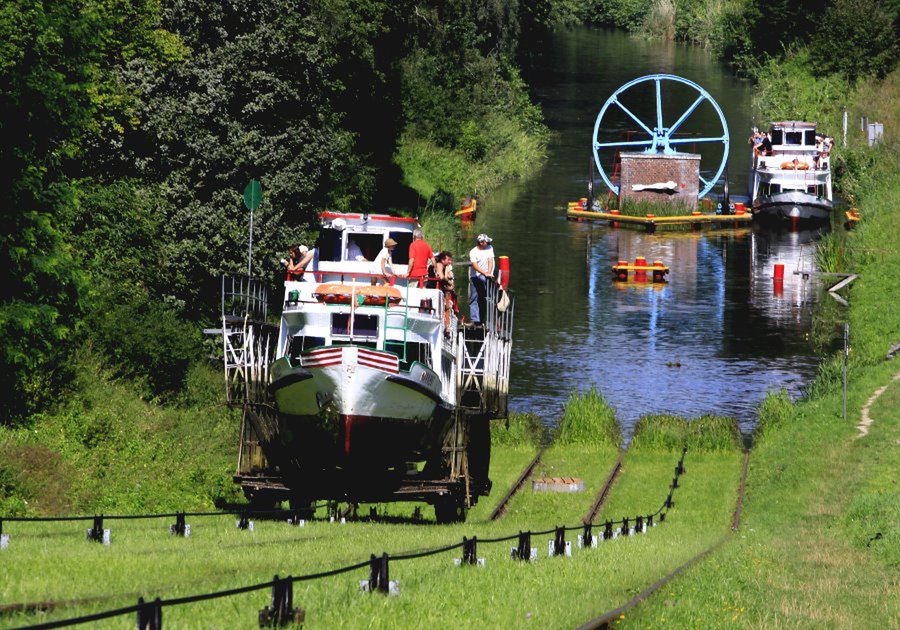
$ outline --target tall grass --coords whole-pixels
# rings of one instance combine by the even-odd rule
[[[536,447],[546,441],[546,428],[537,415],[530,413],[511,413],[507,421],[495,420],[491,426],[491,444],[495,446],[521,446]]]
[[[758,408],[758,421],[754,433],[754,440],[758,441],[791,421],[795,415],[794,404],[786,389],[782,388],[781,390],[768,392]]]
[[[666,414],[658,414],[641,417],[636,426],[630,447],[631,451],[653,450],[660,451],[677,451],[685,447],[691,450],[710,452],[734,451],[742,447],[741,437],[734,418],[709,415],[690,420],[677,416]]]
[[[586,391],[570,395],[565,407],[564,413],[557,430],[555,442],[561,445],[608,445],[620,448],[622,441],[622,434],[613,409],[598,391],[593,387]]]
[[[632,216],[644,217],[648,214],[653,214],[658,217],[677,216],[682,216],[689,215],[698,208],[694,205],[682,201],[666,202],[658,202],[642,200],[627,200],[621,204],[619,209],[622,214]]]

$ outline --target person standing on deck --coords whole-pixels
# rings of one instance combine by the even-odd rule
[[[372,284],[391,284],[391,280],[395,275],[393,268],[392,253],[397,244],[395,240],[391,238],[387,238],[384,243],[384,246],[373,262],[372,273]]]
[[[413,232],[413,240],[409,247],[408,262],[408,270],[407,277],[411,280],[417,280],[419,288],[424,287],[425,279],[428,273],[428,269],[429,265],[434,267],[435,263],[434,254],[429,244],[425,241],[423,232],[420,228],[416,228]]]
[[[470,316],[472,323],[482,323],[482,319],[486,314],[486,304],[487,282],[493,280],[495,266],[494,251],[491,245],[492,240],[487,234],[479,234],[476,240],[477,244],[469,253],[471,263],[469,279],[470,283],[469,294]]]

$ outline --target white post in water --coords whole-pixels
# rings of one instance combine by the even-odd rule
[[[252,256],[253,234],[253,212],[251,209],[250,216],[249,245],[248,250],[248,277],[252,277],[251,269],[252,263]]]
[[[846,147],[847,145],[847,139],[848,117],[848,113],[846,109],[844,109],[843,116],[843,146]]]
[[[849,351],[849,323],[844,323],[844,350],[843,373],[843,419],[847,420],[847,370]]]

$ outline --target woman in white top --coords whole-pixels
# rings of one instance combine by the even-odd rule
[[[373,266],[372,271],[373,275],[372,284],[390,284],[390,278],[395,275],[392,268],[392,251],[397,246],[397,242],[391,238],[387,238],[382,249],[373,261]]]
[[[469,256],[471,264],[469,277],[470,283],[469,297],[470,313],[470,320],[474,323],[481,323],[486,313],[486,294],[488,281],[493,279],[495,263],[494,258],[494,251],[491,245],[492,240],[487,234],[479,234],[476,240],[478,244],[470,251]]]

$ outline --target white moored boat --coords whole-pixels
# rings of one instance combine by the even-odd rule
[[[772,149],[769,155],[751,153],[751,171],[749,181],[749,193],[754,216],[767,217],[797,221],[804,220],[827,221],[833,211],[831,174],[829,157],[818,155],[816,143],[816,127],[814,123],[792,121],[773,123],[770,132]]]
[[[389,237],[398,242],[393,258],[395,274],[406,274],[408,249],[417,220],[383,215],[322,213],[323,227],[318,243],[318,255],[301,279],[285,281],[285,301],[274,363],[271,367],[269,391],[284,422],[285,446],[303,459],[307,466],[365,468],[376,464],[383,469],[417,458],[443,429],[457,403],[456,319],[454,315],[446,328],[443,319],[443,291],[419,286],[418,280],[396,279],[395,286],[373,286],[372,261]]]

